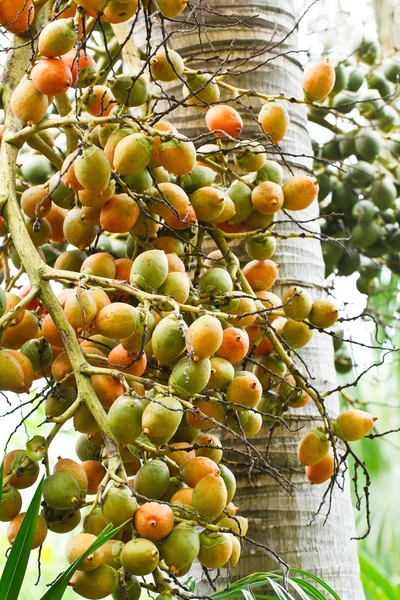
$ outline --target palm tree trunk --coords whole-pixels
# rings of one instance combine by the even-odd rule
[[[327,581],[343,600],[361,600],[364,596],[360,580],[356,541],[350,541],[355,535],[353,512],[348,485],[343,491],[335,490],[329,518],[324,526],[323,513],[311,523],[321,501],[326,486],[311,486],[305,479],[303,470],[297,466],[296,448],[300,435],[307,429],[321,424],[314,407],[306,407],[290,415],[287,420],[290,431],[281,426],[275,432],[270,452],[271,460],[296,486],[291,496],[270,476],[261,473],[256,477],[255,488],[249,487],[246,474],[238,475],[238,489],[235,502],[250,521],[249,536],[257,542],[267,544],[293,567],[309,570]],[[302,71],[297,55],[296,18],[293,0],[209,0],[205,2],[196,0],[192,3],[193,11],[186,23],[171,39],[170,45],[184,57],[194,57],[187,64],[192,68],[204,68],[204,59],[208,59],[207,69],[219,67],[226,56],[248,58],[241,68],[243,75],[226,79],[233,85],[266,93],[282,93],[288,97],[301,98],[303,94],[301,85]],[[278,295],[295,282],[309,289],[314,298],[323,295],[324,267],[319,241],[310,239],[279,240],[274,260],[280,265],[280,278],[275,290]],[[296,174],[312,168],[312,153],[304,106],[287,103],[292,125],[283,145],[284,156],[282,161]],[[316,333],[313,340],[301,354],[313,376],[313,383],[322,391],[335,387],[336,381],[331,337]],[[276,569],[277,565],[259,547],[247,546],[233,576],[237,578],[261,570]],[[204,131],[204,111],[179,107],[170,117],[174,124],[188,136],[193,137]],[[258,114],[259,100],[244,98],[242,114],[245,122],[243,136],[260,135],[250,113]],[[264,427],[254,443],[264,454],[268,438],[268,429]],[[304,220],[317,217],[319,204],[315,203],[297,217]],[[329,413],[334,416],[339,410],[338,398],[328,400]],[[280,230],[299,232],[296,225],[287,223]],[[180,84],[172,87],[171,93],[180,98]],[[316,222],[307,227],[317,230]]]
[[[382,45],[383,54],[388,55],[392,54],[394,50],[400,48],[400,0],[374,0],[374,4],[377,23],[380,41]]]

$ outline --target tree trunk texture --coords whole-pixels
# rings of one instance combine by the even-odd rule
[[[374,0],[374,4],[378,30],[379,34],[379,38],[382,45],[383,54],[386,56],[392,54],[394,50],[400,48],[400,0]]]
[[[265,474],[256,475],[253,488],[249,487],[246,473],[237,474],[238,486],[235,503],[243,514],[249,518],[249,537],[270,547],[293,568],[303,568],[326,580],[343,600],[361,600],[364,596],[360,579],[356,542],[350,539],[356,535],[349,486],[342,491],[336,488],[329,517],[324,525],[324,515],[328,507],[310,524],[320,504],[326,485],[312,487],[305,478],[304,470],[298,466],[296,450],[299,439],[303,432],[322,423],[314,406],[311,402],[304,408],[293,412],[287,417],[288,431],[281,425],[275,432],[270,450],[270,460],[295,486],[292,494],[287,493],[273,478]],[[282,93],[288,97],[302,98],[302,69],[297,57],[296,17],[293,0],[210,0],[206,2],[195,0],[186,23],[170,40],[170,47],[178,51],[184,58],[193,57],[188,63],[189,68],[218,69],[227,55],[251,59],[242,66],[243,75],[226,79],[230,84],[271,94]],[[307,288],[315,299],[324,293],[324,266],[319,242],[311,239],[278,240],[277,251],[273,258],[280,266],[279,279],[273,290],[279,295],[295,283]],[[284,102],[290,113],[291,126],[282,146],[284,157],[272,152],[269,158],[277,160],[294,173],[310,172],[312,165],[312,153],[304,106]],[[329,336],[315,333],[312,341],[300,352],[312,375],[311,382],[322,392],[336,387],[332,340]],[[277,569],[278,565],[261,549],[249,544],[244,548],[239,565],[231,575],[235,579],[259,571]],[[190,108],[178,108],[169,117],[180,130],[191,138],[205,131],[204,111]],[[260,105],[259,100],[243,98],[244,137],[260,136],[260,131],[255,121]],[[265,424],[254,442],[258,450],[265,454],[269,431]],[[298,220],[314,219],[318,214],[318,205],[316,201],[310,208],[295,215]],[[336,397],[326,401],[330,414],[336,416],[340,405]],[[288,232],[299,231],[296,225],[287,222],[278,230]],[[181,97],[181,83],[170,90],[177,98]],[[240,260],[246,260],[244,251],[235,247]],[[317,232],[316,222],[305,226]],[[257,58],[250,57],[264,48]],[[145,33],[138,33],[142,43]],[[204,59],[208,59],[208,66],[204,67]],[[230,447],[229,439],[223,442]],[[285,216],[279,213],[278,220]],[[201,27],[192,24],[197,21]],[[231,440],[234,446],[238,440]]]

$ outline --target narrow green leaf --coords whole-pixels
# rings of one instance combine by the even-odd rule
[[[290,584],[295,590],[300,597],[301,600],[309,600],[309,597],[300,587],[293,579],[290,579],[288,580]]]
[[[300,569],[291,569],[292,572],[302,575],[314,581],[319,585],[322,587],[331,594],[334,599],[335,600],[341,600],[340,598],[328,584],[316,576],[311,573],[308,572]]]
[[[271,578],[267,578],[268,583],[269,583],[275,592],[279,600],[287,600],[289,597],[286,592],[278,583],[274,582]]]
[[[254,600],[254,596],[248,588],[244,588],[240,590],[245,599],[246,600]]]
[[[23,582],[29,559],[40,506],[44,478],[43,477],[37,488],[24,518],[5,565],[0,582],[0,598],[3,600],[17,600]]]
[[[299,579],[295,578],[292,580],[298,583],[298,584],[301,588],[306,590],[310,595],[310,597],[315,599],[316,600],[326,600],[326,596],[325,596],[310,583],[302,579]]]
[[[77,559],[73,562],[53,584],[45,594],[39,600],[61,600],[68,586],[70,579],[77,569],[80,561],[88,556],[100,547],[107,541],[113,537],[118,531],[126,525],[128,521],[117,528],[113,529],[111,524],[107,525],[90,547]]]
[[[398,594],[388,579],[387,575],[377,569],[368,559],[364,554],[360,554],[359,558],[360,562],[361,572],[361,576],[363,583],[366,583],[366,580],[370,581],[373,586],[380,589],[384,594],[387,598],[387,600],[398,600]]]

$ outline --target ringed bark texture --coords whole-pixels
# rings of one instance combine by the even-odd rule
[[[306,407],[292,412],[286,419],[290,431],[281,426],[275,431],[269,454],[270,460],[295,486],[292,494],[287,493],[270,475],[256,474],[254,488],[249,487],[246,472],[236,473],[239,488],[234,501],[250,522],[248,536],[258,542],[266,544],[292,567],[308,570],[328,582],[341,598],[348,600],[361,600],[364,596],[360,579],[356,542],[350,539],[356,535],[348,481],[341,492],[336,486],[328,520],[324,525],[324,517],[329,504],[329,498],[319,517],[315,517],[327,484],[311,487],[297,461],[296,450],[299,439],[305,431],[321,424],[321,419],[311,401]],[[298,59],[296,32],[297,17],[293,0],[240,0],[208,1],[196,0],[191,3],[192,11],[170,39],[170,46],[188,60],[188,67],[224,71],[230,66],[243,73],[239,76],[229,76],[224,80],[237,87],[253,89],[266,94],[282,93],[285,97],[302,99],[302,69]],[[294,283],[307,288],[314,299],[324,294],[324,266],[319,241],[311,239],[278,240],[277,251],[273,258],[280,266],[278,283],[272,288],[279,296]],[[289,172],[310,174],[312,150],[307,128],[305,107],[296,103],[283,102],[290,114],[290,128],[281,146],[282,156],[272,146],[268,158],[278,160],[285,168],[287,178]],[[315,332],[312,341],[300,353],[311,374],[308,380],[322,392],[337,387],[332,341],[328,335]],[[247,543],[238,566],[230,576],[236,579],[254,572],[279,568],[261,549]],[[205,130],[204,117],[206,111],[180,107],[168,116],[181,132],[193,138]],[[259,99],[243,97],[241,114],[244,120],[243,137],[250,138],[261,135],[256,118],[261,104]],[[299,221],[312,219],[318,216],[318,203],[314,202],[309,209],[291,214]],[[259,435],[251,440],[261,452],[265,453],[269,432],[264,424]],[[329,412],[334,418],[339,410],[338,398],[334,397],[326,401]],[[298,226],[288,221],[275,229],[287,232],[299,232]],[[181,98],[181,83],[171,85],[170,93]],[[249,260],[238,245],[235,250],[242,261]],[[305,223],[306,229],[318,231],[316,223]],[[237,440],[224,439],[224,445],[237,446]],[[221,101],[229,97],[222,89]],[[284,214],[278,213],[277,220],[285,219]],[[228,64],[223,64],[229,54]]]

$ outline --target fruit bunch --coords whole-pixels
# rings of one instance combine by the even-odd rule
[[[323,246],[327,275],[333,272],[345,276],[360,272],[357,287],[361,293],[370,295],[375,288],[374,281],[384,263],[393,273],[399,274],[400,218],[398,195],[400,187],[398,167],[399,149],[398,128],[400,120],[397,105],[397,85],[400,63],[397,55],[382,60],[379,47],[375,42],[365,39],[356,48],[350,57],[336,66],[334,87],[325,100],[323,109],[311,106],[309,118],[323,127],[332,128],[328,115],[333,114],[336,118],[335,133],[331,140],[322,145],[315,144],[316,161],[314,166],[319,182],[319,201],[323,220],[322,231],[332,238],[347,240],[344,246],[328,240]]]
[[[137,577],[153,574],[157,593],[171,592],[163,573],[183,577],[196,559],[208,570],[237,565],[248,522],[233,503],[236,485],[229,458],[215,432],[219,428],[252,451],[248,440],[258,434],[263,424],[277,426],[288,409],[298,409],[319,398],[293,364],[292,357],[312,339],[313,331],[332,328],[338,317],[337,307],[327,298],[312,298],[307,290],[295,284],[280,297],[272,291],[280,268],[273,259],[280,233],[275,231],[274,215],[279,211],[303,211],[317,199],[319,187],[316,177],[303,175],[285,176],[279,163],[267,158],[266,145],[282,142],[289,125],[288,111],[274,98],[265,98],[258,115],[260,140],[248,139],[242,117],[231,98],[220,104],[220,94],[229,91],[229,84],[207,72],[188,69],[179,54],[165,46],[127,71],[108,74],[86,48],[85,31],[98,27],[98,17],[113,25],[130,18],[137,9],[136,2],[83,0],[56,7],[52,20],[40,31],[33,66],[11,95],[10,109],[27,126],[15,134],[20,145],[35,136],[43,155],[20,149],[16,202],[18,234],[11,219],[2,220],[5,291],[0,287],[0,392],[29,393],[35,381],[45,378],[45,420],[55,425],[48,437],[34,436],[24,448],[6,454],[0,520],[9,521],[8,540],[13,544],[24,516],[19,490],[35,485],[43,458],[47,467],[43,490],[43,510],[38,520],[32,548],[42,545],[48,529],[60,534],[83,528],[67,545],[66,558],[71,564],[85,552],[108,523],[122,527],[116,537],[82,560],[72,583],[73,589],[85,598],[140,598],[141,587]],[[371,415],[351,411],[306,434],[299,446],[299,459],[312,483],[322,483],[337,471],[332,447],[337,438],[350,442],[368,433],[374,423]],[[153,115],[160,88],[178,78],[183,84],[182,101],[205,115],[200,147],[168,121]],[[81,462],[60,458],[50,474],[47,458],[50,445],[59,428],[71,419],[78,436],[76,452]],[[308,98],[321,99],[330,93],[335,78],[329,63],[321,63],[305,74],[304,87]],[[156,4],[164,17],[176,18],[187,2],[159,0]],[[2,1],[0,21],[13,33],[14,5]],[[72,109],[65,117],[46,114],[54,98]],[[57,149],[49,130],[54,126],[64,130],[65,153]],[[243,240],[249,260],[242,268],[234,252],[236,240]],[[206,253],[204,239],[209,234],[218,249]],[[58,294],[47,285],[49,280],[63,284]],[[31,285],[18,286],[24,270]],[[17,272],[10,277],[9,259]]]

